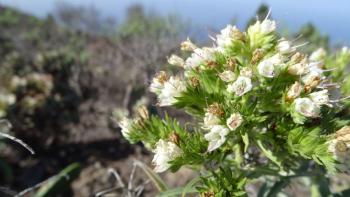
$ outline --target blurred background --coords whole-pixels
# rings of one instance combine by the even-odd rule
[[[190,120],[186,115],[171,109],[160,109],[154,105],[156,102],[154,96],[148,92],[147,88],[154,73],[160,70],[177,71],[167,65],[167,58],[173,53],[180,54],[179,47],[180,42],[188,37],[200,45],[205,45],[210,41],[209,36],[214,35],[228,24],[235,24],[242,29],[255,22],[256,18],[264,19],[271,8],[271,18],[277,21],[281,35],[300,43],[311,42],[302,48],[307,53],[321,47],[329,51],[350,44],[350,2],[343,0],[330,1],[324,0],[295,1],[261,0],[240,1],[236,0],[218,0],[214,1],[192,0],[79,0],[63,1],[53,0],[0,0],[0,118],[9,120],[13,126],[8,132],[29,144],[37,154],[32,155],[17,144],[0,138],[0,196],[12,196],[18,192],[42,182],[70,167],[78,170],[73,172],[75,179],[70,182],[64,183],[58,196],[91,196],[104,189],[113,187],[115,183],[108,174],[108,169],[112,168],[121,174],[126,183],[130,174],[133,159],[141,160],[150,166],[152,155],[146,151],[141,144],[130,145],[123,139],[113,117],[126,111],[131,115],[137,106],[146,104],[153,113],[162,114],[166,111],[184,121]],[[194,174],[184,169],[174,175],[165,173],[162,177],[172,186],[184,185]],[[155,188],[146,185],[143,196],[154,196]],[[135,178],[136,185],[142,183],[146,178],[140,171]],[[78,162],[79,166],[71,166]]]

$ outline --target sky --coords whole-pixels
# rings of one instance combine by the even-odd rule
[[[320,30],[324,34],[330,35],[333,43],[350,44],[350,0],[293,0],[289,1],[285,0],[68,0],[70,4],[76,5],[95,6],[104,16],[112,17],[117,20],[123,20],[124,15],[127,8],[135,3],[143,5],[147,11],[153,11],[162,14],[177,14],[183,19],[191,22],[191,24],[205,28],[209,26],[219,29],[224,27],[235,17],[239,27],[243,28],[246,22],[255,12],[258,6],[262,3],[268,4],[271,8],[273,18],[283,27],[287,27],[294,32],[302,25],[308,22],[314,23]],[[55,9],[55,5],[59,2],[65,0],[0,0],[0,4],[8,5],[40,17],[44,17]]]

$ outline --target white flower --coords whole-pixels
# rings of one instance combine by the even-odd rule
[[[321,105],[327,105],[329,103],[329,99],[328,90],[324,89],[326,90],[323,90],[311,93],[312,94],[309,94],[310,99],[315,103],[320,106]]]
[[[279,41],[279,42],[277,46],[277,50],[282,54],[288,54],[294,51],[295,51],[295,47],[292,47],[291,42],[283,38]]]
[[[155,168],[154,170],[159,173],[159,172],[163,172],[170,168],[171,166],[169,162],[173,160],[182,154],[182,150],[174,143],[169,141],[165,141],[162,139],[161,139],[156,143],[156,147],[153,151],[155,154],[153,159],[152,162],[155,166]]]
[[[227,120],[226,123],[230,130],[234,130],[239,127],[242,124],[243,120],[243,116],[242,118],[241,114],[237,113],[233,113]]]
[[[314,62],[319,61],[320,61],[324,60],[327,54],[325,50],[326,49],[320,48],[319,48],[310,55],[309,60]]]
[[[274,31],[275,31],[276,27],[276,25],[275,21],[269,20],[268,19],[264,20],[261,24],[261,25],[260,29],[261,33],[266,34],[270,33]]]
[[[224,81],[225,82],[231,82],[235,80],[235,73],[232,71],[229,70],[225,71],[219,74],[220,79]]]
[[[235,26],[229,25],[228,25],[223,29],[221,30],[220,35],[219,33],[216,37],[216,41],[217,45],[220,49],[222,49],[230,45],[231,45],[233,40],[242,39],[243,35],[244,36],[242,32]]]
[[[194,45],[188,37],[187,40],[182,42],[181,45],[181,50],[186,51],[194,51],[197,47],[195,44]]]
[[[265,77],[272,78],[275,76],[275,69],[274,65],[270,62],[265,60],[265,61],[260,62],[258,66],[258,73],[263,76]]]
[[[190,57],[185,61],[184,68],[187,69],[194,69],[201,65],[202,64],[207,62],[214,61],[214,49],[206,47],[202,48],[196,48]]]
[[[272,78],[276,76],[277,72],[276,70],[278,69],[277,66],[283,63],[281,56],[278,54],[275,55],[269,58],[264,60],[258,64],[258,73],[263,76],[268,78]]]
[[[159,94],[164,87],[164,84],[169,78],[165,71],[160,71],[153,79],[151,84],[150,87],[150,91],[154,93]]]
[[[130,118],[123,117],[121,121],[118,124],[121,129],[121,132],[124,138],[129,139],[130,137],[130,133],[132,128],[133,120],[129,119]]]
[[[208,148],[208,152],[210,152],[218,148],[223,144],[225,143],[227,134],[229,133],[229,130],[225,127],[221,125],[216,125],[212,127],[209,133],[205,134],[205,138],[209,143]]]
[[[215,115],[215,114],[208,112],[206,112],[204,118],[203,122],[204,126],[203,124],[203,129],[209,129],[213,127],[211,126],[218,125],[220,122],[220,118]]]
[[[322,74],[324,71],[322,68],[324,64],[322,64],[324,63],[320,61],[318,62],[312,62],[307,65],[307,68],[309,72],[316,72],[320,74]]]
[[[160,106],[168,106],[174,104],[176,101],[176,97],[179,97],[181,94],[186,88],[185,82],[181,80],[178,78],[172,76],[169,80],[164,83],[164,87],[162,88],[160,93],[158,97]]]
[[[294,100],[295,107],[295,111],[302,115],[306,117],[313,117],[311,118],[319,117],[320,111],[320,110],[319,106],[310,99],[308,98],[298,98]]]
[[[238,96],[242,96],[243,95],[252,89],[252,83],[250,78],[242,76],[239,76],[235,82],[231,84],[229,84],[227,90],[234,93]]]
[[[253,25],[249,27],[248,32],[251,34],[267,34],[272,32],[275,31],[276,27],[276,25],[275,21],[272,21],[267,19],[263,21],[262,22],[258,21]]]
[[[293,99],[297,98],[300,94],[303,88],[301,84],[297,81],[289,88],[289,89],[286,96],[288,100],[289,99]]]
[[[173,56],[172,54],[168,60],[168,63],[175,66],[183,67],[185,62],[184,61],[181,57],[178,56],[173,54]]]

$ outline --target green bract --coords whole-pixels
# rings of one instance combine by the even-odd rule
[[[142,142],[155,153],[154,162],[156,172],[162,172],[168,169],[175,171],[184,166],[200,167],[202,176],[197,185],[197,191],[205,196],[237,196],[246,195],[244,191],[245,185],[259,177],[274,176],[277,186],[271,186],[269,191],[267,184],[261,190],[272,194],[279,191],[293,176],[318,176],[324,169],[330,172],[345,171],[344,162],[349,162],[342,155],[349,154],[350,140],[350,129],[345,129],[339,134],[332,134],[349,123],[349,119],[338,114],[345,109],[341,105],[342,96],[333,99],[333,93],[337,88],[335,80],[344,79],[340,71],[330,71],[325,51],[317,50],[311,56],[298,52],[298,48],[285,38],[280,38],[275,31],[276,26],[275,22],[267,19],[253,24],[245,33],[233,26],[229,25],[216,36],[214,47],[197,48],[189,39],[181,45],[183,50],[193,52],[186,60],[174,55],[169,60],[170,64],[182,67],[184,74],[177,76],[170,76],[164,71],[158,73],[153,80],[150,89],[158,96],[159,106],[172,106],[184,110],[199,122],[189,128],[181,125],[175,120],[167,116],[163,119],[153,115],[149,116],[143,109],[138,117],[121,122],[124,136],[132,143]],[[350,59],[349,51],[345,49],[335,57],[343,70]],[[278,184],[279,179],[284,182]]]

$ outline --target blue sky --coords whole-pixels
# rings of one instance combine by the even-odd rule
[[[295,0],[291,1],[277,0],[214,0],[210,1],[202,0],[70,0],[69,3],[79,5],[94,5],[104,16],[111,16],[116,19],[122,20],[125,13],[126,8],[133,4],[138,3],[143,5],[149,11],[155,11],[164,14],[174,13],[180,15],[184,20],[189,20],[194,24],[205,28],[209,26],[216,28],[221,28],[231,21],[234,17],[238,19],[238,26],[243,27],[245,23],[254,13],[257,7],[263,2],[271,6],[273,16],[279,24],[292,30],[296,30],[303,24],[307,22],[311,22],[317,25],[322,33],[331,35],[332,41],[350,44],[350,0]],[[53,11],[57,2],[63,0],[0,0],[1,4],[9,5],[42,17]]]

